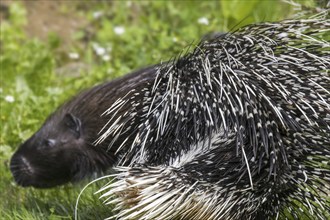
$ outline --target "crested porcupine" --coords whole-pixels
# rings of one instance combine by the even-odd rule
[[[330,83],[329,70],[330,63],[329,42],[321,39],[329,36],[330,22],[326,17],[319,18],[250,25],[235,32],[202,42],[193,52],[169,62],[139,72],[119,80],[120,84],[111,83],[98,86],[78,96],[60,108],[45,123],[41,129],[18,149],[11,161],[11,169],[17,182],[24,186],[48,187],[80,179],[88,173],[105,169],[117,163],[116,181],[100,190],[108,202],[116,204],[118,214],[111,218],[134,219],[221,219],[298,218],[303,215],[325,219],[329,214],[330,163]]]

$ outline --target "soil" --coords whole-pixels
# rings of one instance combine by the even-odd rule
[[[62,75],[79,76],[84,72],[88,72],[90,66],[78,60],[73,60],[68,58],[68,54],[71,52],[72,48],[84,48],[88,42],[87,34],[90,27],[88,22],[84,13],[88,10],[89,4],[83,2],[64,0],[0,0],[0,23],[10,18],[10,5],[18,1],[26,10],[27,23],[24,29],[29,38],[36,38],[46,42],[50,34],[55,34],[59,38],[61,43],[56,53],[63,58],[57,69],[55,69],[55,74]],[[83,29],[85,37],[81,40],[77,40],[73,35]]]
[[[27,1],[19,1],[25,8],[27,13],[27,23],[25,29],[28,36],[32,38],[36,37],[42,40],[46,40],[50,33],[55,33],[61,39],[62,45],[64,48],[72,44],[73,36],[76,32],[82,29],[87,25],[87,21],[81,16],[79,16],[77,12],[76,14],[77,2],[71,1],[43,0],[31,0]],[[2,0],[0,3],[0,22],[9,18],[10,14],[9,6],[14,2],[18,2],[18,1],[8,0]]]

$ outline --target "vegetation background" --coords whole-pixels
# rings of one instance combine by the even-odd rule
[[[191,45],[196,45],[203,36],[210,33],[231,31],[250,23],[281,20],[296,15],[298,6],[280,1],[259,0],[241,1],[237,0],[219,1],[107,1],[41,0],[19,1],[1,0],[0,5],[1,36],[0,41],[0,102],[1,106],[0,131],[0,218],[32,220],[39,219],[73,219],[74,208],[77,196],[88,181],[76,184],[72,184],[45,190],[18,187],[14,182],[9,169],[10,157],[17,147],[40,127],[47,116],[59,105],[82,89],[118,77],[135,69],[168,60],[184,51]],[[94,193],[105,182],[92,185],[84,192],[79,204],[79,215],[81,219],[102,219],[111,216],[111,206],[105,206]],[[308,1],[295,1],[306,7],[314,7],[319,1],[306,0]]]

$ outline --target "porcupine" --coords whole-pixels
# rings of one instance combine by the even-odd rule
[[[153,86],[144,90],[142,117],[145,121],[139,126],[139,130],[134,136],[134,142],[125,152],[115,174],[116,181],[104,187],[99,191],[106,202],[116,205],[117,214],[109,218],[130,219],[283,219],[289,218],[298,219],[305,217],[313,219],[326,219],[330,213],[330,75],[330,44],[327,40],[330,34],[330,21],[326,15],[315,18],[249,25],[234,32],[201,43],[192,52],[167,63],[159,68]],[[135,116],[133,109],[120,121],[109,121],[114,129],[123,127]],[[104,130],[97,141],[98,145],[112,136],[113,129]],[[125,108],[125,104],[110,107],[109,112],[115,109]]]
[[[80,130],[85,124],[82,117],[71,113],[72,108],[62,107],[46,122],[39,132],[20,147],[11,162],[11,168],[18,183],[40,187],[49,187],[82,177],[87,173],[110,166],[116,158],[104,156],[100,161],[111,161],[82,169],[71,169],[72,164],[62,167],[54,166],[41,158],[47,156],[40,151],[44,144],[47,148],[64,147],[55,142],[56,138],[45,136],[50,133],[56,136],[60,130],[77,146],[94,148],[83,148],[92,155],[107,155],[102,147],[109,146],[110,152],[125,152],[119,164],[135,166],[118,168],[118,181],[110,193],[125,195],[112,202],[121,201],[117,208],[131,208],[119,213],[118,217],[171,218],[176,215],[186,218],[257,218],[263,216],[282,216],[291,214],[282,211],[287,205],[295,218],[301,210],[289,208],[300,203],[319,217],[323,209],[328,212],[329,206],[321,194],[329,194],[329,134],[329,59],[329,43],[317,37],[329,32],[329,20],[312,19],[250,26],[235,33],[225,35],[201,44],[193,53],[157,68],[158,76],[147,83],[140,76],[124,79],[117,88],[126,88],[129,93],[114,102],[118,95],[105,101],[114,103],[99,122],[111,118],[97,142],[102,150],[96,152],[90,137],[87,145],[74,142],[81,135]],[[100,90],[94,88],[68,103],[79,112],[91,95]],[[77,162],[57,155],[56,162]],[[112,93],[106,93],[116,84],[105,84],[104,91],[109,97]],[[137,117],[143,122],[131,129]],[[50,170],[54,177],[50,180],[45,174]],[[68,170],[73,171],[64,176],[59,171]],[[88,108],[82,112],[95,113],[94,109]],[[92,137],[99,127],[92,128]],[[33,148],[33,144],[40,147],[39,151]],[[137,86],[141,79],[143,87]],[[70,110],[63,114],[61,109]],[[125,148],[132,141],[131,148]],[[133,81],[132,87],[126,85]],[[86,154],[79,154],[84,159]],[[39,169],[32,169],[35,164]],[[128,196],[135,196],[132,201]],[[140,190],[144,188],[154,191]],[[142,194],[138,198],[136,192]],[[150,208],[151,201],[155,202]]]

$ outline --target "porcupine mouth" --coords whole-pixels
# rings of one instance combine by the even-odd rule
[[[14,179],[17,184],[21,186],[26,187],[33,185],[33,176],[35,172],[35,171],[28,160],[24,157],[22,156],[20,157],[14,156],[11,161],[10,164],[10,169],[13,175]]]
[[[38,169],[33,168],[32,164],[26,158],[22,156],[14,156],[11,161],[10,165],[10,169],[13,175],[15,182],[19,185],[23,187],[28,187],[32,186],[36,188],[50,188],[60,184],[62,183],[59,181],[52,181],[50,182],[46,179],[44,178],[48,175],[43,175],[42,176],[43,172],[36,170]]]

